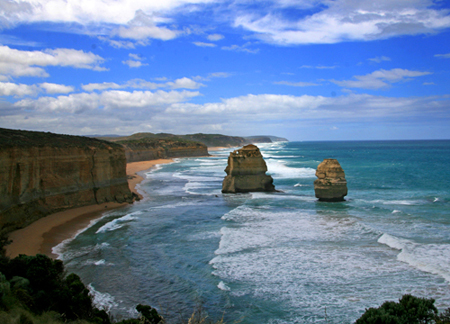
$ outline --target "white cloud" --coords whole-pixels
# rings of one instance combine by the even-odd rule
[[[105,62],[103,58],[97,55],[79,50],[61,48],[52,50],[38,51],[23,51],[11,48],[7,46],[0,46],[0,74],[15,77],[27,76],[38,77],[49,77],[48,73],[41,67],[52,66],[58,66],[88,69],[99,71],[106,70],[99,65]]]
[[[450,58],[450,53],[446,53],[448,54],[438,54],[434,55],[435,57],[444,58]]]
[[[181,88],[188,89],[197,89],[205,85],[202,84],[197,82],[196,82],[191,79],[184,77],[179,79],[178,79],[173,82],[167,82],[166,85],[172,89],[177,89]]]
[[[225,46],[221,47],[222,50],[235,51],[240,52],[244,52],[248,53],[255,54],[259,52],[259,49],[249,49],[248,46],[250,46],[250,43],[247,43],[241,46],[235,44],[230,46]]]
[[[103,91],[109,89],[124,89],[128,88],[139,89],[149,89],[154,90],[159,88],[182,89],[197,89],[205,85],[186,77],[162,83],[149,82],[145,80],[139,79],[134,79],[127,82],[121,85],[113,82],[95,83],[91,83],[86,85],[82,85],[82,89],[89,92],[96,91]],[[165,81],[168,79],[164,78],[160,81]]]
[[[128,114],[130,109],[138,109],[142,108],[149,109],[160,109],[165,106],[185,101],[200,94],[197,92],[185,91],[172,91],[168,92],[160,90],[155,92],[147,91],[135,91],[131,92],[119,90],[110,90],[99,93],[83,93],[71,94],[66,96],[50,97],[41,97],[37,99],[24,99],[15,103],[14,107],[24,107],[42,112],[54,112],[79,113],[100,108],[107,110],[119,109],[127,111]]]
[[[391,59],[390,58],[385,56],[380,56],[382,57],[369,58],[368,60],[375,63],[381,63],[383,61],[391,61]]]
[[[148,65],[149,64],[145,64],[140,61],[128,60],[124,61],[121,62],[126,65],[127,65],[131,68],[137,68],[139,67]]]
[[[146,14],[141,10],[137,10],[134,18],[129,22],[127,26],[122,26],[112,32],[112,35],[116,35],[122,38],[137,40],[157,39],[162,40],[170,40],[176,38],[180,32],[178,31],[171,30],[165,27],[159,27],[157,24],[161,19],[153,15]]]
[[[334,83],[342,87],[354,88],[373,89],[388,88],[392,82],[393,83],[410,80],[408,78],[418,77],[431,74],[430,72],[414,71],[404,69],[400,69],[396,68],[398,69],[386,70],[382,69],[371,73],[366,75],[354,76],[354,80],[342,80],[344,81],[330,80]]]
[[[134,60],[141,61],[145,59],[140,55],[138,54],[129,53],[129,57]]]
[[[213,43],[197,42],[193,42],[194,45],[201,47],[216,47],[217,45]]]
[[[38,92],[38,88],[34,85],[18,84],[7,82],[0,82],[0,96],[7,96],[22,97],[30,95],[34,95]]]
[[[317,85],[319,84],[308,82],[297,82],[281,81],[277,81],[279,82],[274,82],[274,84],[283,85],[298,87],[319,86]]]
[[[111,82],[104,82],[102,83],[92,83],[85,85],[81,85],[82,89],[86,91],[91,92],[96,90],[101,91],[109,89],[119,89],[124,87],[120,85],[119,84]]]
[[[159,12],[164,13],[186,5],[213,2],[210,0],[166,0],[162,1],[154,0],[137,0],[133,1],[123,0],[101,0],[79,1],[51,0],[23,0],[19,3],[9,0],[5,0],[8,5],[4,7],[2,13],[3,23],[13,24],[23,22],[56,22],[77,23],[82,25],[97,24],[102,23],[109,24],[124,25],[135,17],[137,11],[149,13]],[[163,20],[163,18],[158,17],[158,20]]]
[[[334,69],[338,67],[336,66],[326,66],[320,65],[316,66],[304,65],[303,65],[299,68],[315,69]]]
[[[268,42],[284,45],[301,44],[328,44],[346,41],[363,41],[388,38],[403,35],[429,34],[450,27],[450,17],[448,11],[428,8],[434,3],[428,0],[396,1],[382,0],[374,2],[370,0],[353,1],[345,0],[337,0],[335,1],[318,1],[314,4],[317,12],[311,15],[295,19],[284,17],[273,8],[259,14],[242,11],[234,20],[234,27],[241,27],[254,33],[256,37]],[[291,2],[290,6],[295,7],[295,2]]]
[[[410,125],[411,120],[419,120],[422,124],[424,119],[450,120],[450,101],[448,96],[422,97],[387,97],[362,94],[351,94],[337,97],[280,95],[272,94],[248,95],[202,104],[189,103],[190,99],[200,95],[198,91],[133,91],[111,90],[100,93],[89,93],[64,95],[56,97],[42,97],[38,99],[25,99],[13,104],[0,104],[0,127],[6,127],[52,131],[75,134],[109,133],[128,134],[139,131],[183,133],[224,131],[229,134],[257,133],[262,127],[269,132],[306,127],[305,125],[317,125],[319,132],[337,127],[345,133],[344,123],[360,123],[362,128],[374,122],[392,125]]]
[[[47,94],[52,94],[63,93],[61,94],[69,93],[74,91],[74,87],[70,86],[63,85],[59,84],[51,83],[42,83],[38,85],[45,90]]]
[[[224,37],[223,35],[219,34],[211,34],[207,36],[208,40],[213,41],[218,41],[223,39]]]

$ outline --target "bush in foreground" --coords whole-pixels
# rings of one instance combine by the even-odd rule
[[[16,323],[27,324],[50,323],[66,323],[75,321],[79,324],[85,323],[110,324],[111,320],[106,312],[95,307],[89,291],[78,276],[72,273],[67,276],[62,262],[58,260],[53,260],[44,255],[39,254],[35,256],[21,255],[13,259],[2,256],[0,260],[0,323]],[[119,322],[123,324],[154,324],[163,323],[164,319],[159,315],[155,309],[145,305],[138,305],[137,309],[141,315],[139,319],[132,319]]]
[[[354,324],[430,324],[434,323],[439,324],[450,324],[450,308],[441,314],[438,315],[438,311],[434,305],[435,299],[420,298],[407,294],[402,296],[399,302],[387,301],[377,308],[367,308],[365,312]]]

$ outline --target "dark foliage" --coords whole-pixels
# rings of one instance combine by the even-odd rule
[[[356,324],[424,324],[433,323],[438,311],[434,305],[434,299],[419,298],[408,294],[405,295],[397,302],[388,301],[384,303],[378,308],[369,308],[356,322]]]
[[[83,319],[91,321],[95,323],[110,324],[109,317],[107,313],[94,307],[88,290],[77,275],[71,274],[66,277],[63,264],[60,260],[53,260],[44,255],[39,254],[35,256],[22,255],[10,260],[4,256],[0,265],[0,272],[4,274],[9,282],[11,292],[18,302],[25,308],[36,314],[48,311],[53,311],[61,314],[62,318],[69,320]],[[1,305],[6,309],[6,305]]]
[[[141,318],[145,324],[157,324],[163,322],[163,318],[159,315],[155,309],[150,306],[146,305],[143,305],[139,304],[136,308],[137,311],[141,314]]]
[[[442,313],[436,316],[435,320],[436,324],[450,324],[450,308],[448,308]]]
[[[13,259],[0,255],[0,310],[7,311],[12,307],[18,307],[38,315],[44,312],[56,312],[63,321],[82,320],[97,324],[111,324],[110,318],[106,311],[97,309],[94,305],[88,290],[78,275],[72,273],[66,276],[63,264],[60,260],[54,260],[44,255],[39,254],[35,256],[21,255]],[[141,313],[141,319],[131,319],[120,322],[122,324],[156,324],[164,322],[162,317],[151,306],[139,305],[135,308]],[[28,324],[34,321],[24,312],[19,319],[20,323]]]

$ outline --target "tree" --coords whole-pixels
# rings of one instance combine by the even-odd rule
[[[407,294],[406,294],[397,302],[388,301],[384,303],[378,308],[372,308],[366,309],[366,311],[354,324],[429,324],[433,323],[438,311],[434,305],[435,300],[433,299],[420,298]]]

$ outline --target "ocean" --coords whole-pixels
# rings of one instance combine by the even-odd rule
[[[72,238],[53,248],[70,272],[76,272],[89,287],[97,304],[110,312],[117,319],[137,315],[134,308],[139,303],[152,305],[171,323],[185,322],[196,308],[200,308],[213,320],[223,319],[228,323],[352,323],[363,314],[366,308],[379,306],[386,300],[397,300],[406,293],[420,297],[435,298],[438,309],[450,308],[450,141],[428,141],[281,142],[268,144],[258,144],[279,193],[221,194],[221,186],[230,149],[213,151],[211,157],[176,159],[174,163],[161,165],[145,174],[146,179],[139,185],[145,199],[125,208],[109,212]],[[318,202],[314,195],[315,169],[324,158],[337,158],[346,174],[349,192],[345,202]]]

